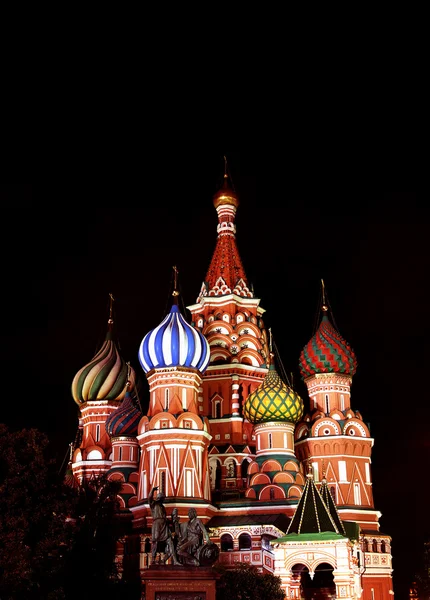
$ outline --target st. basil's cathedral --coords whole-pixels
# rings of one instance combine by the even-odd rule
[[[119,499],[122,520],[129,527],[119,546],[117,560],[120,567],[125,557],[141,575],[150,565],[151,513],[148,496],[154,486],[163,491],[168,515],[176,508],[181,520],[186,522],[189,509],[194,508],[219,550],[219,562],[227,567],[246,562],[280,577],[286,598],[312,597],[375,600],[387,600],[393,595],[391,537],[379,531],[380,512],[374,507],[371,470],[373,440],[360,412],[351,405],[351,384],[358,363],[354,351],[333,324],[323,291],[319,327],[303,349],[297,352],[300,370],[309,398],[301,399],[282,372],[282,365],[274,350],[271,331],[265,328],[263,317],[265,312],[248,281],[237,246],[235,218],[240,201],[225,168],[222,185],[212,198],[218,219],[216,245],[195,303],[187,308],[191,316],[188,320],[180,309],[176,267],[170,310],[162,321],[144,334],[136,355],[149,387],[149,398],[141,399],[139,381],[143,374],[136,372],[121,352],[116,334],[111,300],[105,340],[97,354],[76,373],[72,383],[72,396],[78,407],[78,432],[71,446],[68,476],[75,483],[103,474],[122,483]],[[149,405],[145,414],[142,404]]]

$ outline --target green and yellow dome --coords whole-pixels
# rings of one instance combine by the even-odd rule
[[[296,423],[301,419],[304,409],[303,401],[298,394],[284,383],[276,371],[273,361],[265,378],[258,388],[249,395],[244,405],[244,416],[253,424],[276,421]]]

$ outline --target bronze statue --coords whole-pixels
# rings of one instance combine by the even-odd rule
[[[211,542],[207,531],[202,521],[197,517],[197,513],[194,508],[190,508],[188,512],[189,519],[182,533],[182,538],[178,541],[177,552],[178,558],[183,565],[204,566],[208,566],[214,563],[217,559],[219,555],[219,547]]]
[[[219,549],[217,545],[211,542],[207,531],[202,521],[198,518],[195,508],[190,508],[188,512],[189,521],[185,523],[180,523],[177,508],[173,508],[170,525],[163,502],[165,497],[161,491],[153,498],[159,487],[154,487],[151,491],[148,498],[152,516],[152,563],[155,564],[156,556],[160,549],[159,542],[165,543],[164,564],[171,559],[174,565],[193,566],[210,566],[218,559]]]
[[[177,557],[167,519],[166,511],[163,502],[166,496],[160,491],[154,499],[154,493],[159,489],[157,485],[151,491],[149,495],[149,501],[152,517],[152,561],[154,565],[158,548],[159,542],[165,542],[165,563],[171,556],[174,564],[180,564]]]

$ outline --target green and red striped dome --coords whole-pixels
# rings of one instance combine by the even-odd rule
[[[357,359],[351,347],[342,337],[337,330],[333,327],[326,314],[324,314],[317,332],[305,346],[302,351],[300,357],[299,366],[301,374],[305,378],[318,373],[342,373],[354,375],[357,365]]]

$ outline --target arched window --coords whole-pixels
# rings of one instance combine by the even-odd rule
[[[241,464],[241,474],[242,478],[247,478],[248,470],[249,466],[249,462],[247,460],[243,460]]]
[[[221,403],[219,400],[215,402],[215,418],[219,419],[220,417],[221,419]]]
[[[221,537],[221,551],[223,552],[232,551],[233,549],[233,539],[231,535],[229,534],[223,534]]]
[[[97,442],[100,441],[100,426],[98,423],[96,426],[96,437],[95,441]]]
[[[239,537],[239,550],[250,550],[251,548],[251,537],[250,535],[246,533],[242,533]]]

